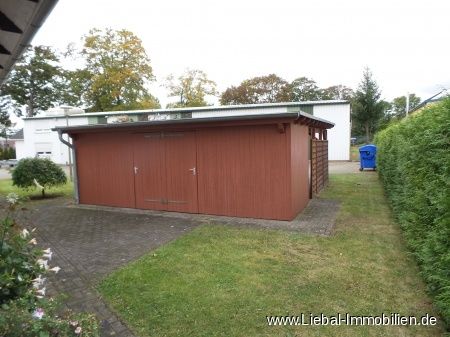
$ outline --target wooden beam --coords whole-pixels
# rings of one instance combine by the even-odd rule
[[[6,31],[9,32],[22,34],[23,32],[18,26],[1,11],[0,12],[0,30]]]

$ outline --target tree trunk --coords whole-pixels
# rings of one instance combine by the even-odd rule
[[[45,189],[43,188],[41,192],[42,192],[42,198],[45,198]]]
[[[370,141],[370,134],[369,123],[367,122],[365,123],[366,139],[367,143],[371,142]]]

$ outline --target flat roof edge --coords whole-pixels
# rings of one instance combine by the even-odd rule
[[[114,129],[119,129],[150,126],[156,126],[192,124],[198,123],[203,124],[217,122],[231,122],[275,119],[273,120],[282,119],[292,119],[293,121],[298,120],[302,117],[313,122],[319,123],[321,125],[326,128],[333,128],[334,123],[325,120],[303,112],[292,112],[290,113],[266,114],[234,116],[224,116],[201,118],[171,119],[173,120],[142,121],[136,122],[110,123],[111,124],[95,124],[75,126],[63,126],[52,128],[53,131],[57,131],[63,133],[76,133],[76,131],[80,131]]]

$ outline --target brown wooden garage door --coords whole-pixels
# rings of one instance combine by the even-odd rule
[[[198,212],[197,199],[197,183],[196,150],[195,132],[160,132],[154,133],[138,134],[134,136],[134,163],[136,194],[136,207],[143,209],[163,210],[196,213]]]
[[[79,190],[80,203],[121,207],[135,207],[134,176],[132,169],[133,165],[133,152],[131,135],[125,134],[113,134],[104,133],[100,134],[83,134],[77,135],[76,142],[76,152],[77,156],[80,160],[77,161],[77,172],[80,179],[78,184]]]

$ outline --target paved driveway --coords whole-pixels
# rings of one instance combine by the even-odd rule
[[[61,292],[69,295],[67,306],[75,310],[94,311],[102,322],[102,336],[134,336],[107,307],[95,289],[97,282],[114,270],[191,230],[196,226],[196,222],[188,219],[171,218],[144,214],[124,214],[116,212],[65,207],[68,202],[65,198],[56,200],[35,202],[19,215],[20,223],[31,229],[36,227],[36,237],[39,243],[44,248],[51,247],[54,252],[54,257],[50,265],[62,267],[61,271],[49,280],[49,290],[50,294]]]

